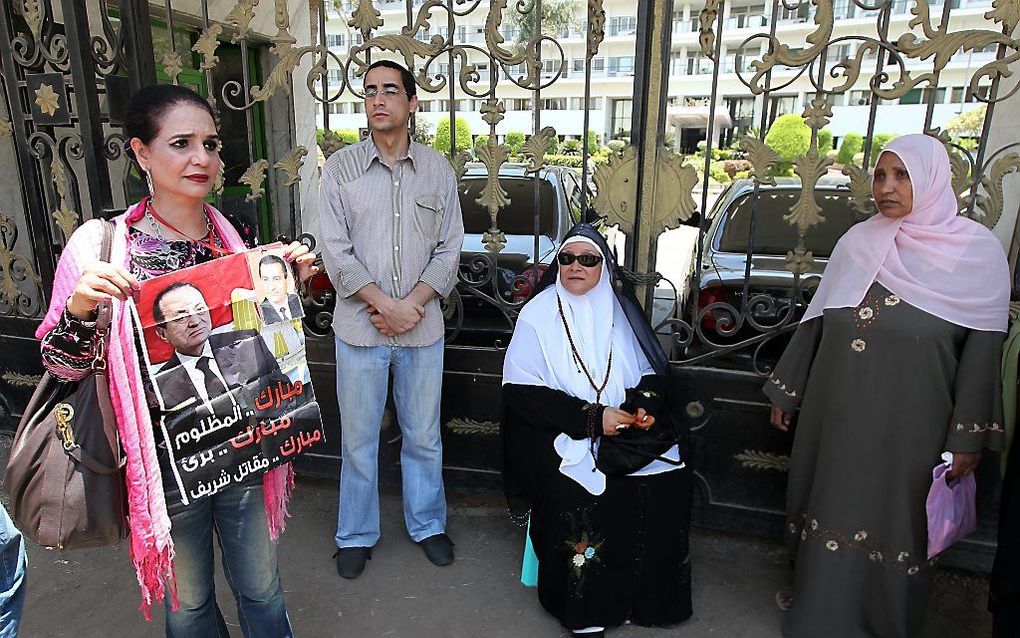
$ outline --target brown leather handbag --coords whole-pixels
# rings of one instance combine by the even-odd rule
[[[109,303],[101,303],[98,308],[95,355],[90,374],[79,382],[64,381],[46,372],[29,402],[16,432],[4,479],[5,486],[10,494],[13,518],[22,532],[46,548],[70,549],[111,545],[125,538],[128,532],[126,488],[124,466],[107,379],[105,353],[112,313]],[[113,233],[113,223],[104,222],[101,259],[109,262]]]

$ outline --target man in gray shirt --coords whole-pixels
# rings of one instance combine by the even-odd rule
[[[456,282],[464,233],[455,175],[446,158],[430,148],[410,141],[408,122],[418,103],[413,75],[397,63],[381,60],[371,65],[364,78],[365,108],[371,133],[367,140],[341,149],[329,158],[322,170],[321,217],[324,264],[338,295],[332,324],[336,336],[337,390],[341,421],[342,457],[337,535],[337,570],[343,578],[359,577],[380,535],[377,459],[381,424],[391,369],[393,374],[393,394],[402,435],[401,461],[404,517],[409,534],[435,565],[452,563],[454,546],[447,535],[440,430],[440,401],[442,381],[444,323],[439,300],[451,292]]]

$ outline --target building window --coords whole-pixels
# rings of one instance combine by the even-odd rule
[[[514,98],[511,100],[510,109],[508,110],[519,111],[526,111],[531,110],[532,106],[532,100],[529,98]]]
[[[922,90],[916,88],[909,91],[900,98],[899,102],[901,105],[920,104],[921,102]]]
[[[775,96],[771,98],[771,116],[773,119],[785,114],[799,112],[797,96]]]
[[[576,58],[572,60],[572,72],[577,73],[583,73],[585,69],[585,59],[578,59]]]
[[[355,102],[353,105],[353,110],[355,114],[362,114],[365,112],[364,103],[362,102]]]
[[[849,106],[859,106],[870,105],[872,96],[871,91],[850,91]]]
[[[418,112],[428,113],[432,111],[432,100],[420,100],[418,106]]]
[[[637,16],[618,16],[610,18],[609,36],[628,35],[632,35],[636,33],[637,21]]]
[[[613,101],[612,117],[611,122],[610,131],[612,138],[629,138],[631,133],[632,99],[618,99]]]
[[[326,39],[327,47],[333,48],[334,47],[341,47],[345,46],[345,34],[327,34]]]
[[[613,57],[609,58],[609,76],[622,76],[633,75],[634,69],[634,56],[624,56],[622,57]]]
[[[543,103],[542,108],[549,110],[567,110],[568,99],[564,97],[558,98],[549,98],[543,99]]]
[[[601,103],[602,98],[597,97],[589,98],[587,110],[599,110],[602,108]],[[570,98],[571,106],[570,105],[571,110],[585,110],[584,102],[584,98]]]
[[[342,82],[343,77],[342,70],[338,69],[330,69],[328,72],[328,81],[331,83],[338,83]]]

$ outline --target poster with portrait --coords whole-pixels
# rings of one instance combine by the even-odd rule
[[[227,256],[142,282],[130,304],[141,343],[151,389],[161,410],[158,444],[166,449],[184,504],[212,495],[232,485],[245,483],[323,443],[324,431],[309,373],[301,324],[303,312],[291,265],[285,260],[281,243]]]

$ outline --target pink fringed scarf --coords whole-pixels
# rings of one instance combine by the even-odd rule
[[[146,402],[132,324],[122,302],[114,299],[107,372],[121,443],[126,457],[131,553],[142,595],[141,611],[151,621],[151,605],[161,600],[169,592],[173,599],[173,609],[177,607],[173,562],[174,552],[171,531],[157,458],[153,427]],[[99,259],[102,228],[99,221],[88,221],[73,234],[61,255],[56,274],[49,309],[35,336],[40,339],[56,325],[86,266]],[[294,486],[293,470],[290,463],[265,473],[263,481],[265,504],[271,538],[275,542],[284,529],[288,503]],[[128,226],[144,215],[144,200],[116,218],[111,262],[128,269],[130,260],[127,246]],[[246,248],[238,233],[217,210],[207,205],[207,212],[226,248],[236,252]]]

